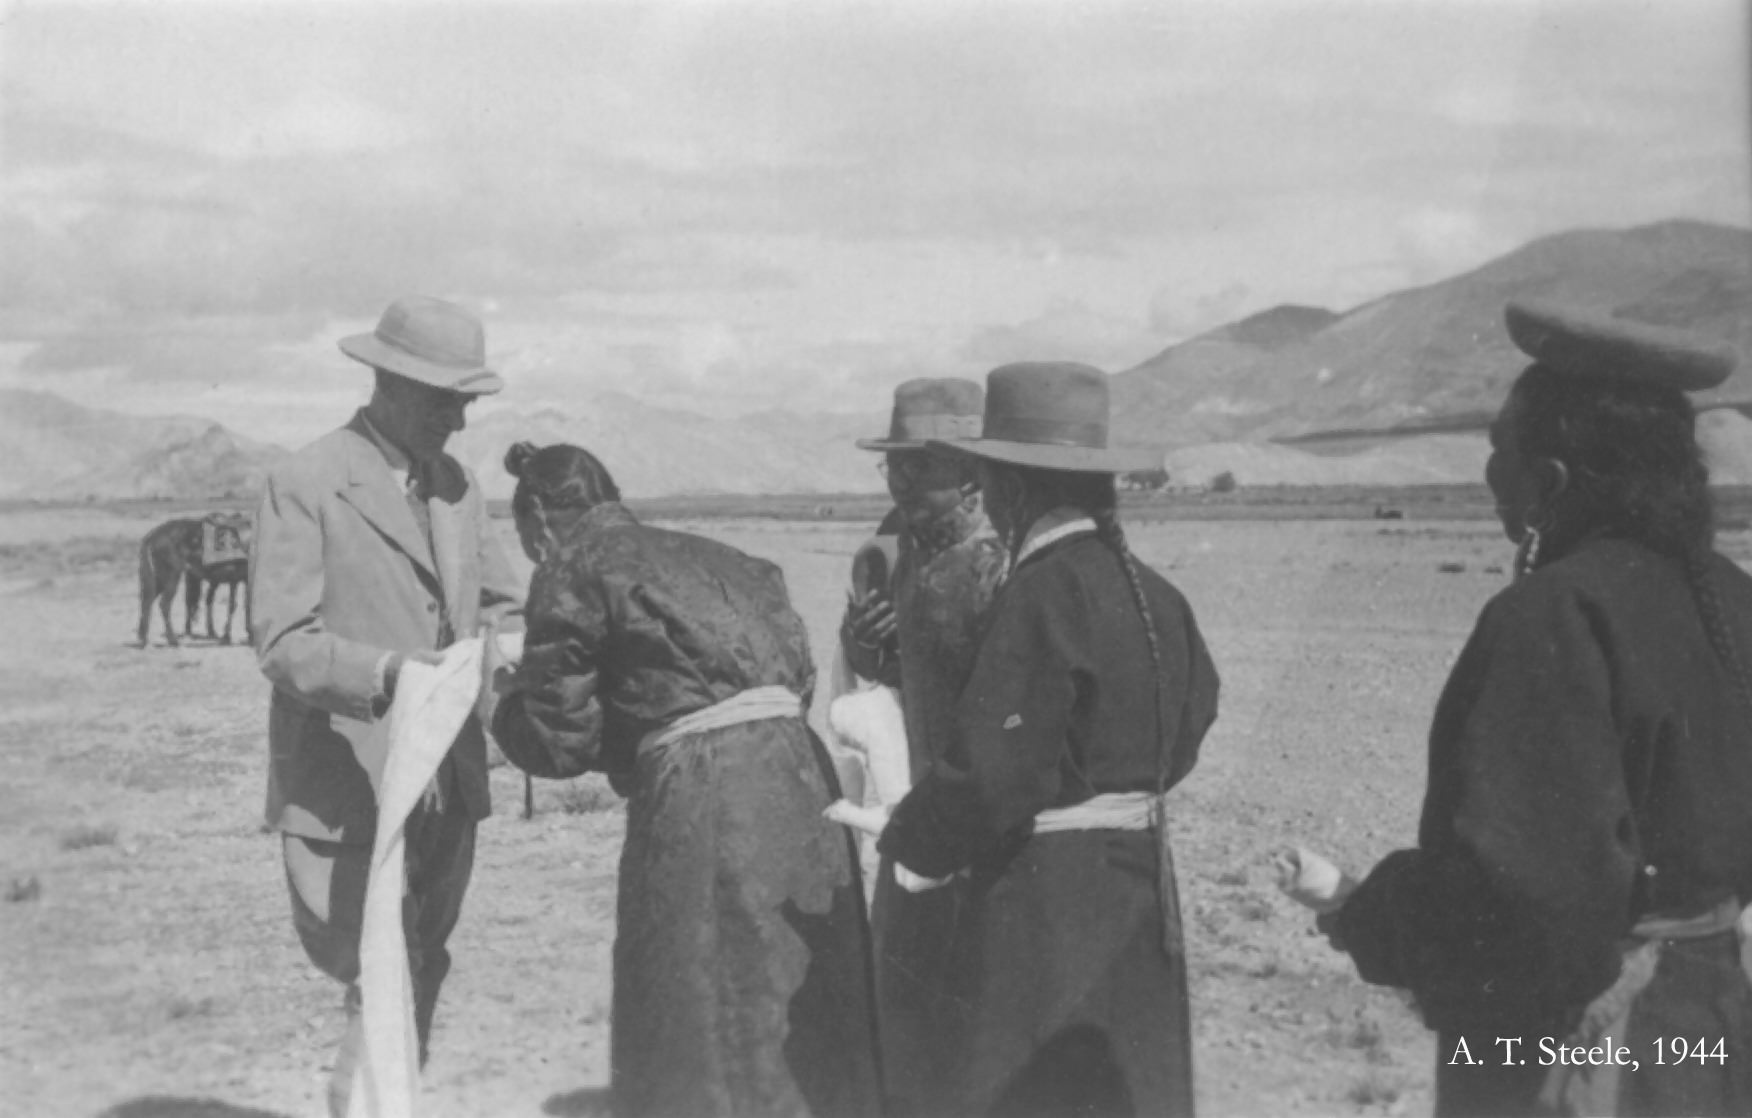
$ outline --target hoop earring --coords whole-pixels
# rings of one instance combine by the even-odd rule
[[[1536,570],[1541,544],[1541,534],[1538,528],[1530,525],[1524,529],[1524,535],[1518,548],[1515,563],[1515,577],[1517,581]]]

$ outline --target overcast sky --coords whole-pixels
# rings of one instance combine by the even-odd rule
[[[1119,371],[1198,331],[1287,300],[1343,309],[1387,291],[1456,274],[1546,232],[1687,217],[1750,225],[1745,4],[1707,0],[1043,2],[482,3],[66,4],[6,4],[0,49],[0,386],[39,388],[125,411],[207,414],[255,437],[297,444],[336,424],[364,394],[365,374],[333,347],[405,291],[452,297],[483,312],[490,355],[511,383],[503,406],[575,408],[604,390],[720,416],[758,409],[876,410],[908,375],[974,376],[1009,358],[1071,357]]]

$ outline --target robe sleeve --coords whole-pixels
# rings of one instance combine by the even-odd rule
[[[543,563],[535,573],[525,614],[527,629],[522,660],[494,714],[493,736],[508,759],[528,773],[547,778],[571,778],[588,771],[604,771],[604,713],[599,694],[599,661],[607,634],[608,616],[606,596],[596,580],[575,576],[563,562]]]
[[[1171,788],[1179,784],[1196,764],[1203,739],[1217,717],[1220,686],[1218,673],[1189,606],[1183,606],[1179,633],[1184,634],[1184,647],[1178,651],[1186,665],[1185,684],[1167,777],[1167,787]],[[1158,640],[1170,639],[1168,630],[1158,624]]]
[[[1039,578],[1015,587],[1000,603],[956,712],[956,736],[945,755],[896,808],[878,846],[912,871],[937,878],[962,868],[1025,831],[1035,814],[1055,804],[1060,791],[1060,764],[1078,691],[1076,675],[1089,639],[1086,607],[1072,579],[1046,584]]]
[[[1622,737],[1614,720],[1612,639],[1598,611],[1560,582],[1548,579],[1521,584],[1488,605],[1438,707],[1431,740],[1430,776],[1418,849],[1396,852],[1374,870],[1332,923],[1366,980],[1411,988],[1433,1024],[1458,1026],[1586,1001],[1610,983],[1618,971],[1617,943],[1632,922],[1631,893],[1641,861],[1622,766]]]

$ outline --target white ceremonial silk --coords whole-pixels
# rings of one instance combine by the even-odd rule
[[[1325,858],[1304,848],[1299,847],[1281,854],[1276,860],[1279,887],[1287,896],[1318,913],[1328,913],[1341,908],[1358,883]]]
[[[368,880],[359,953],[362,1024],[362,1044],[349,1099],[348,1118],[411,1118],[419,1088],[418,1042],[414,1018],[412,986],[402,916],[405,890],[405,824],[471,714],[480,683],[482,640],[473,637],[448,647],[436,666],[407,659],[400,670],[387,728],[389,745],[378,796],[379,810]]]
[[[908,738],[900,695],[896,688],[874,684],[836,697],[829,705],[827,722],[836,740],[863,758],[876,803],[890,809],[903,799],[912,786]]]

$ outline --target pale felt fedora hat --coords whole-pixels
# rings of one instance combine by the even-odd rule
[[[1021,466],[1074,472],[1115,473],[1160,468],[1162,452],[1149,448],[1109,446],[1109,391],[1107,374],[1090,366],[1067,362],[1029,362],[1002,366],[988,374],[982,436],[929,441],[927,445],[961,451],[978,457]]]
[[[407,296],[393,302],[383,313],[374,331],[341,338],[339,348],[348,356],[367,365],[435,387],[470,395],[494,394],[504,387],[503,380],[485,364],[484,330],[479,319],[469,311],[453,303],[425,296]]]
[[[923,449],[927,439],[956,439],[976,436],[980,433],[984,391],[977,382],[956,378],[920,378],[904,382],[895,389],[890,429],[887,438],[861,439],[855,442],[860,449],[884,452],[894,450]]]

